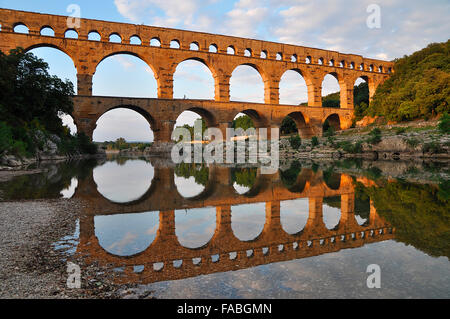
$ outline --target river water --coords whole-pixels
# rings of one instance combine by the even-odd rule
[[[86,265],[94,264],[103,272],[108,272],[120,283],[135,284],[140,293],[150,291],[156,298],[450,298],[450,192],[448,180],[424,178],[417,169],[408,170],[416,179],[395,178],[379,169],[345,171],[345,165],[327,165],[293,162],[283,166],[276,174],[264,175],[258,167],[196,164],[170,164],[161,159],[112,157],[105,160],[91,160],[50,165],[44,173],[19,176],[0,184],[3,201],[60,198],[84,201],[74,225],[75,233],[53,245],[63,255],[81,257]]]

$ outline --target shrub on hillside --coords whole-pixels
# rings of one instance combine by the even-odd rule
[[[449,115],[446,113],[444,113],[441,117],[438,124],[438,130],[442,133],[449,134],[450,132],[450,115]]]
[[[293,149],[298,150],[300,148],[302,141],[301,143],[301,139],[299,135],[294,135],[296,136],[291,136],[289,139],[290,144]]]

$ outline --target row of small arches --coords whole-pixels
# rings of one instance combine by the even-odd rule
[[[333,59],[327,61],[322,57],[314,59],[310,56],[306,56],[303,62],[307,64],[327,65],[332,67],[336,67],[353,69],[357,69],[362,71],[367,70],[371,72],[385,72],[392,73],[392,67],[386,68],[380,65],[380,66],[371,65],[365,66],[363,62],[358,66],[353,62],[348,63],[347,61],[343,60],[338,62]],[[267,50],[262,50],[258,53],[254,53],[251,48],[246,48],[243,53],[243,56],[248,57],[258,57],[262,59],[270,58]],[[45,36],[55,36],[54,30],[49,26],[43,26],[40,31],[40,35]],[[78,32],[74,29],[70,28],[65,31],[64,38],[78,39]],[[88,40],[95,41],[100,41],[103,39],[98,31],[92,31],[88,33]],[[24,23],[17,23],[14,28],[14,32],[21,33],[28,33],[28,29]],[[123,40],[119,33],[110,33],[109,42],[116,43],[122,43]],[[144,44],[138,35],[134,35],[130,37],[129,42],[132,45],[142,45]],[[148,44],[155,47],[161,47],[161,40],[157,37],[153,37]],[[176,39],[170,40],[170,48],[175,49],[180,49],[181,45],[180,41]],[[194,41],[190,43],[189,50],[196,51],[200,51],[200,47],[199,43]],[[230,55],[237,55],[238,53],[236,49],[233,45],[227,47],[226,53]],[[212,53],[218,53],[219,49],[217,44],[212,43],[207,50]],[[297,54],[293,54],[287,61],[298,63],[302,62]],[[284,58],[282,51],[275,54],[275,59],[282,62]]]
[[[241,255],[247,258],[253,258],[259,250],[263,256],[268,256],[274,253],[282,253],[291,250],[297,251],[303,247],[307,249],[315,247],[314,242],[309,240],[303,243],[295,241],[295,242],[287,244],[282,244],[275,246],[250,249],[246,250]],[[208,262],[207,258],[210,258],[210,262],[214,264],[221,261],[232,260],[238,260],[238,251],[234,251],[226,254],[222,254],[222,258],[218,253],[207,257],[195,257],[191,259],[193,266],[201,266],[203,261]],[[163,262],[157,262],[149,264],[150,268],[148,269],[157,272],[159,272],[171,266],[174,268],[179,269],[186,265],[189,259],[184,260],[180,259],[176,260]],[[393,229],[385,229],[377,229],[359,232],[360,238],[373,237],[387,233],[391,233]],[[334,236],[317,240],[319,246],[324,246],[327,244],[336,244],[338,237],[342,243],[347,241],[344,234],[339,236]],[[143,272],[147,269],[147,265],[133,265],[133,272],[138,274]],[[114,271],[119,272],[124,272],[125,268],[123,266],[114,268]],[[355,240],[358,238],[357,233],[351,233],[350,236],[351,240]]]

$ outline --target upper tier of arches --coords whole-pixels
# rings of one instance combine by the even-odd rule
[[[353,108],[353,86],[357,78],[365,77],[369,85],[370,95],[372,97],[378,84],[382,83],[392,71],[393,64],[389,62],[364,58],[360,56],[298,46],[233,37],[186,31],[83,19],[80,20],[80,28],[68,27],[66,17],[39,14],[0,9],[1,39],[2,45],[0,49],[4,51],[20,46],[28,49],[40,46],[49,46],[57,48],[69,55],[74,62],[78,73],[78,95],[92,95],[92,78],[100,62],[110,56],[125,53],[140,57],[152,70],[158,83],[158,98],[172,99],[174,95],[173,76],[178,65],[187,60],[198,60],[207,66],[214,78],[214,100],[224,102],[230,101],[230,78],[235,69],[243,65],[251,65],[260,75],[264,84],[264,104],[279,104],[279,83],[284,73],[289,70],[295,70],[301,74],[307,84],[308,96],[308,105],[315,107],[322,106],[322,80],[328,74],[333,74],[339,82],[341,94],[341,108]],[[15,27],[27,28],[28,35],[15,33]]]

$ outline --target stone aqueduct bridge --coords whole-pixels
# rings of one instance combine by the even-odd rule
[[[124,107],[136,110],[148,120],[155,134],[155,142],[169,142],[176,118],[185,110],[191,110],[202,116],[209,126],[219,127],[224,131],[240,111],[252,117],[256,127],[279,127],[284,117],[290,114],[297,123],[301,136],[321,135],[322,125],[326,119],[336,128],[346,129],[350,126],[353,113],[353,88],[356,80],[361,77],[368,82],[371,98],[376,89],[393,71],[393,63],[363,57],[356,55],[292,45],[205,33],[85,19],[81,19],[79,28],[71,29],[67,27],[67,17],[4,9],[0,9],[0,50],[6,52],[17,47],[22,47],[28,50],[39,47],[51,47],[61,50],[71,57],[77,70],[78,94],[74,99],[75,109],[72,115],[79,131],[92,135],[99,117],[110,109]],[[121,53],[131,54],[145,61],[153,71],[157,81],[158,99],[138,99],[92,96],[92,79],[99,63],[108,57]],[[178,64],[187,60],[196,60],[207,66],[213,75],[215,83],[215,100],[173,100],[173,76]],[[263,79],[265,102],[260,104],[230,102],[230,80],[233,70],[242,65],[248,65],[257,70]],[[308,95],[308,106],[288,105],[279,105],[279,83],[282,76],[287,70],[295,70],[303,76],[307,85]],[[322,108],[322,82],[327,73],[335,76],[340,86],[341,109]],[[28,34],[14,33],[14,27],[24,25],[30,30]],[[68,30],[77,31],[78,39],[64,37]],[[94,31],[100,35],[100,41],[89,40],[88,35]],[[40,35],[43,28],[52,28],[54,36]],[[110,43],[110,35],[119,35],[121,43]],[[141,45],[130,44],[132,36],[141,39]],[[160,46],[150,46],[151,39],[159,40]],[[178,43],[179,48],[170,47],[173,42]],[[191,50],[191,44],[195,44],[198,50]],[[228,48],[232,49],[233,54],[228,54]]]
[[[75,197],[82,198],[85,205],[80,217],[80,242],[76,251],[86,258],[87,264],[95,262],[108,269],[119,267],[124,267],[124,273],[116,278],[118,281],[146,283],[185,278],[199,275],[247,268],[270,263],[314,256],[349,248],[360,247],[369,243],[393,239],[395,230],[378,215],[371,201],[369,218],[362,226],[357,223],[354,212],[354,190],[351,176],[342,175],[337,189],[331,189],[324,181],[321,173],[315,173],[309,169],[302,169],[295,185],[288,189],[282,186],[279,174],[269,175],[258,175],[257,182],[247,194],[238,195],[227,177],[230,170],[222,167],[212,167],[209,172],[214,184],[221,180],[225,182],[212,189],[207,186],[203,193],[193,198],[182,198],[177,192],[173,182],[173,168],[156,168],[155,175],[149,192],[137,201],[123,204],[113,203],[102,197],[96,190],[96,185],[91,177],[79,182]],[[159,227],[155,240],[143,251],[131,256],[122,257],[110,253],[101,246],[95,232],[94,218],[96,215],[133,213],[159,210]],[[184,247],[179,241],[176,234],[175,210],[209,206],[216,207],[216,229],[209,242],[195,249]],[[233,234],[231,217],[234,205],[265,202],[266,221],[262,232],[251,241],[242,241]],[[309,197],[309,213],[307,222],[304,228],[295,234],[289,234],[283,230],[280,218],[280,201]],[[323,219],[323,197],[341,196],[341,217],[338,225],[333,229],[326,228]],[[143,271],[135,272],[135,266],[144,266]],[[371,182],[359,180],[366,184]]]

